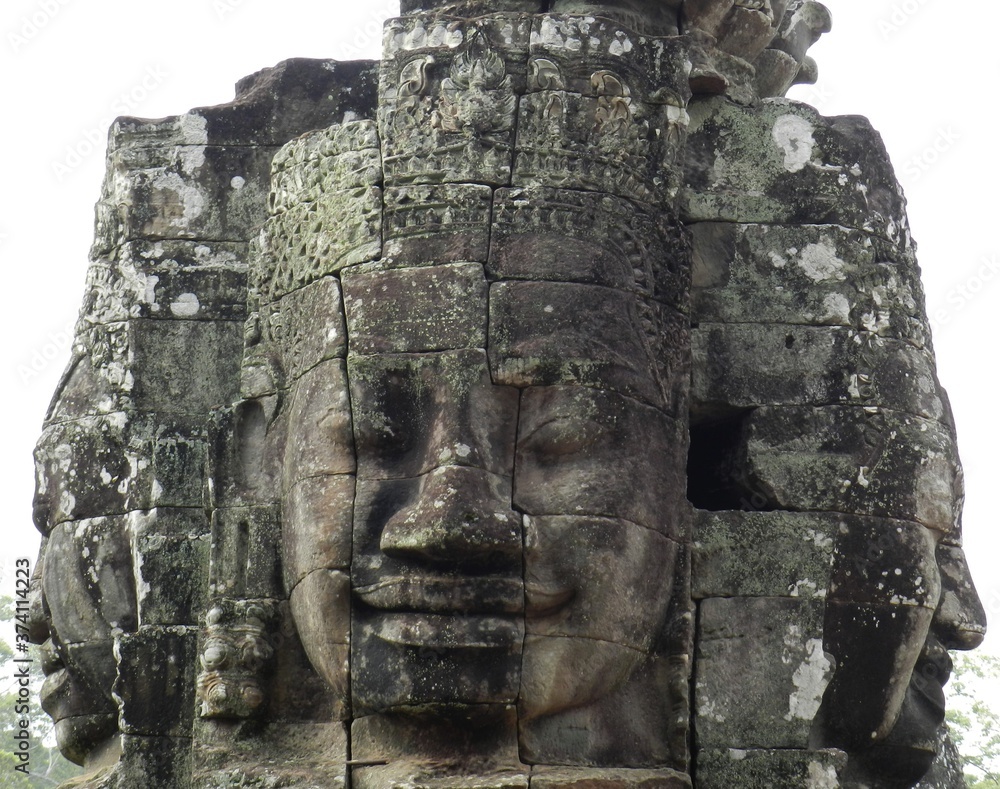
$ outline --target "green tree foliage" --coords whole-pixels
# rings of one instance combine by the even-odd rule
[[[16,654],[10,643],[15,637],[16,608],[11,597],[0,596],[0,693],[0,789],[37,789],[54,787],[79,774],[81,769],[63,758],[55,746],[52,722],[40,707],[38,699],[43,678],[36,648],[26,656],[32,658],[29,675],[30,679],[26,718],[30,719],[30,773],[26,775],[14,768],[23,763],[16,756],[17,741],[13,738],[22,717],[17,708],[22,699],[18,697],[19,685],[16,675],[19,666],[14,659],[22,654]]]
[[[955,655],[955,669],[949,686],[949,701],[948,722],[952,736],[963,758],[969,789],[1000,789],[1000,714],[997,703],[1000,692],[1000,657],[982,652]]]

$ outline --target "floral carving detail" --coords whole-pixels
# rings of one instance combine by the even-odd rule
[[[598,70],[591,75],[591,86],[598,98],[595,114],[594,132],[600,136],[623,134],[631,124],[633,118],[631,92],[618,76],[608,70]]]
[[[495,51],[481,31],[477,30],[470,37],[467,44],[454,60],[448,77],[443,80],[440,103],[432,118],[432,126],[441,131],[453,133],[464,132],[478,134],[509,131],[512,127],[516,96],[502,57]]]

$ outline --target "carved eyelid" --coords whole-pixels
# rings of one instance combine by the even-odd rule
[[[519,449],[526,447],[534,448],[538,443],[566,443],[571,440],[578,444],[580,448],[593,445],[606,427],[593,418],[576,416],[554,416],[547,419],[523,436],[518,439]],[[571,438],[562,438],[567,434],[555,435],[547,435],[556,432],[553,426],[566,425],[572,429]]]

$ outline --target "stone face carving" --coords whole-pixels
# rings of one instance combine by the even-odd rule
[[[88,768],[85,786],[513,787],[914,787],[932,766],[938,783],[956,770],[941,724],[950,650],[976,647],[986,625],[960,549],[961,474],[947,399],[938,384],[902,196],[876,134],[857,118],[822,118],[808,107],[772,97],[816,73],[805,51],[831,24],[825,7],[809,0],[554,2],[471,0],[455,3],[403,2],[401,19],[389,20],[380,64],[291,61],[240,83],[236,103],[155,122],[117,122],[74,360],[56,395],[37,452],[36,522],[45,536],[36,588],[35,638],[47,646],[45,701],[65,753]]]

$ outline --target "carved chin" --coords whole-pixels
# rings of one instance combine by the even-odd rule
[[[54,729],[58,746],[62,754],[69,760],[79,765],[86,765],[93,753],[103,749],[104,745],[117,738],[118,730],[117,716],[112,714],[102,714],[65,718],[56,722]]]
[[[540,636],[529,636],[525,639],[519,709],[522,720],[529,720],[587,705],[611,693],[627,680],[645,657],[641,652],[614,643],[587,638]]]

